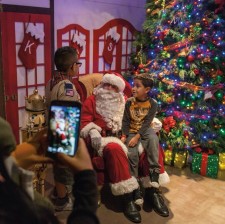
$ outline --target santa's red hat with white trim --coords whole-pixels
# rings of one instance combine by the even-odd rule
[[[124,78],[119,74],[117,73],[106,73],[103,77],[101,84],[102,83],[106,83],[117,86],[120,92],[123,92],[125,88],[125,82]]]

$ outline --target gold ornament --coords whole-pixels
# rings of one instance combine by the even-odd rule
[[[42,111],[46,110],[46,99],[45,97],[41,97],[38,93],[38,91],[36,88],[31,95],[27,97],[25,97],[25,104],[26,110],[36,112]]]

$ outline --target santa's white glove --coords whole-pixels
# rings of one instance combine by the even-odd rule
[[[92,129],[91,131],[90,129],[89,135],[90,135],[92,147],[98,151],[100,149],[101,143],[101,139],[102,137],[98,130],[94,129]]]

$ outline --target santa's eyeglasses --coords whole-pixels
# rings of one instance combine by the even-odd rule
[[[79,67],[81,67],[82,63],[83,62],[74,62],[73,65],[75,64]]]
[[[114,85],[107,83],[103,83],[103,88],[112,88],[116,90],[118,90],[118,87],[115,85]]]

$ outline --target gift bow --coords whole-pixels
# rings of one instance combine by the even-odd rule
[[[163,129],[167,132],[169,132],[171,128],[175,127],[176,123],[176,120],[174,120],[173,116],[170,116],[163,119]]]

